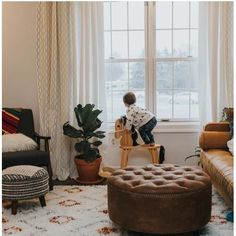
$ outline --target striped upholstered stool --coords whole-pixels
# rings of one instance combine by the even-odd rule
[[[48,173],[44,168],[28,165],[20,165],[7,168],[2,171],[2,199],[7,200],[12,200],[12,214],[16,215],[17,211],[17,200],[24,200],[39,197],[40,202],[42,207],[46,206],[45,198],[44,197],[46,193],[47,193],[49,189],[48,180],[49,178]]]

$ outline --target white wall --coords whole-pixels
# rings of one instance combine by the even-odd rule
[[[2,2],[2,39],[3,41],[2,54],[2,107],[15,107],[30,108],[33,110],[35,122],[36,130],[38,130],[38,105],[37,100],[36,77],[36,16],[37,2]]]
[[[36,128],[38,131],[38,107],[36,81],[36,14],[37,2],[3,2],[3,77],[3,107],[22,107],[33,109]],[[198,140],[198,134],[195,127],[192,131],[186,128],[181,126],[176,131],[175,128],[165,130],[163,126],[157,129],[156,138],[157,142],[165,146],[166,150],[166,162],[169,163],[184,164],[184,158],[189,155],[193,154],[195,146],[197,146]],[[105,164],[118,167],[120,163],[120,153],[119,142],[114,139],[114,134],[109,133],[103,143],[102,153]],[[150,163],[151,159],[149,153],[142,151],[137,151],[130,154],[129,165],[141,165]],[[190,160],[187,164],[195,164],[194,160]],[[169,129],[170,124],[167,125]]]
[[[181,165],[197,165],[198,161],[198,158],[191,158],[185,162],[184,159],[188,156],[194,154],[194,149],[198,144],[198,132],[193,130],[194,131],[185,130],[183,129],[179,132],[175,130],[164,131],[161,127],[156,129],[155,136],[155,141],[160,144],[164,146],[166,150],[165,157],[165,163],[169,163]],[[114,138],[114,133],[110,132],[103,141],[102,152],[101,151],[105,165],[116,167],[120,166],[121,149],[119,147],[119,140]],[[151,163],[151,157],[147,150],[139,149],[140,150],[135,150],[131,152],[128,164],[136,166],[140,166]],[[140,139],[138,143],[141,143]]]

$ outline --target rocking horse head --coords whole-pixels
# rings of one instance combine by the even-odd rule
[[[123,136],[125,131],[125,123],[126,123],[123,117],[120,117],[122,118],[117,119],[115,123],[115,138],[117,138],[117,139]]]
[[[138,145],[136,141],[137,139],[137,134],[135,130],[135,128],[133,132],[132,132],[125,127],[127,117],[122,117],[118,119],[117,119],[115,123],[115,138],[120,138],[120,145],[123,146],[129,146]]]

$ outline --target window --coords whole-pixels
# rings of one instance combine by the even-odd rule
[[[192,2],[104,2],[104,9],[105,58],[106,91],[108,114],[108,120],[111,122],[121,115],[125,113],[125,109],[122,99],[124,93],[128,91],[133,91],[137,97],[137,104],[154,112],[159,120],[190,121],[198,119],[197,66],[198,20],[198,2]]]

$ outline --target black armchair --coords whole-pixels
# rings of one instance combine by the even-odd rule
[[[49,146],[49,140],[52,138],[38,135],[35,131],[34,127],[33,114],[31,109],[23,109],[22,108],[20,121],[17,129],[17,133],[21,133],[31,138],[37,142],[38,146],[36,150],[24,151],[12,152],[8,152],[2,153],[2,169],[4,169],[11,166],[22,165],[32,165],[41,167],[45,166],[47,169],[49,176],[49,187],[51,191],[53,189],[52,172],[50,157]],[[42,139],[44,142],[44,150],[40,150],[41,146],[40,145]]]

